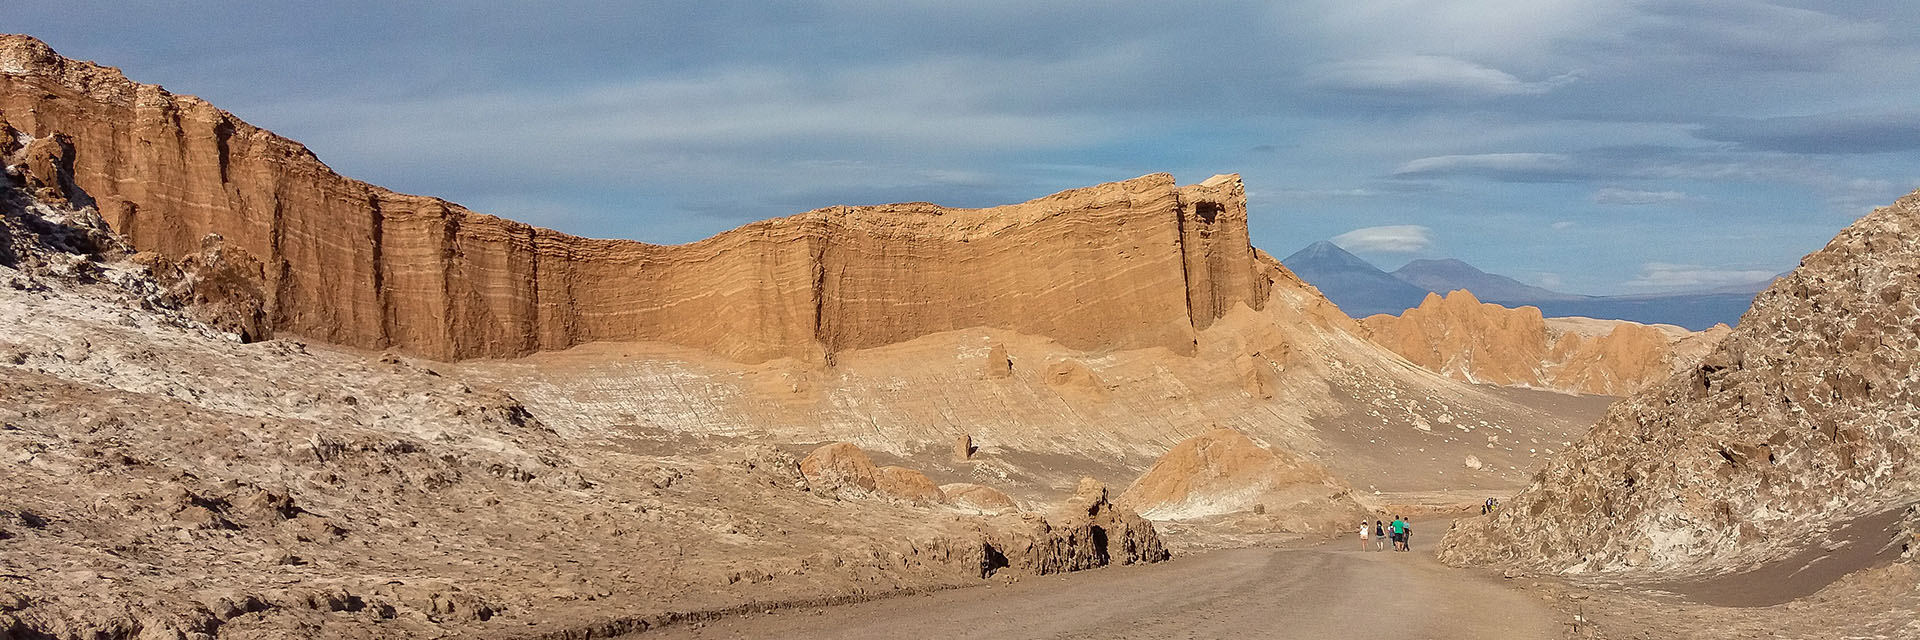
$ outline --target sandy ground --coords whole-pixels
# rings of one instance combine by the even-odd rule
[[[630,636],[636,640],[660,638],[914,638],[1321,638],[1383,634],[1397,638],[1558,638],[1567,628],[1541,599],[1505,585],[1499,576],[1478,571],[1447,568],[1433,559],[1431,548],[1446,522],[1416,523],[1416,530],[1437,534],[1417,537],[1414,553],[1360,552],[1355,541],[1342,540],[1305,548],[1250,548],[1203,552],[1153,566],[1124,567],[825,608],[783,610],[739,616]]]

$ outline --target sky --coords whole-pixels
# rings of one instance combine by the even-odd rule
[[[1788,270],[1860,215],[1920,185],[1920,3],[1574,0],[1336,0],[1275,3],[925,2],[915,0],[814,2],[123,2],[9,0],[0,6],[0,30],[36,35],[67,56],[120,67],[133,79],[205,98],[250,122],[304,143],[338,172],[401,191],[440,196],[471,208],[581,235],[681,244],[755,220],[831,205],[918,201],[973,207],[1024,201],[1057,191],[1164,171],[1189,184],[1223,172],[1245,177],[1253,243],[1279,257],[1329,237],[1388,270],[1415,258],[1458,257],[1486,270],[1569,292],[1615,295],[1719,286]]]

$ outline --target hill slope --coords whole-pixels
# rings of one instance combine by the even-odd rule
[[[1442,554],[1449,562],[1514,562],[1559,571],[1722,571],[1781,558],[1821,539],[1817,534],[1861,517],[1901,509],[1920,501],[1920,379],[1912,374],[1920,356],[1920,192],[1866,215],[1760,295],[1745,321],[1696,367],[1613,407],[1594,429],[1557,458],[1497,516],[1460,524],[1446,539]]]

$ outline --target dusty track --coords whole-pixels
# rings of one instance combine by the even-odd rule
[[[1305,549],[1240,549],[1202,553],[1155,566],[1127,567],[850,605],[734,617],[691,627],[669,628],[632,636],[636,640],[664,638],[1089,638],[1317,638],[1387,635],[1398,638],[1552,638],[1564,631],[1545,604],[1483,573],[1448,568],[1433,560],[1430,545],[1446,525],[1426,523],[1412,553],[1360,552],[1347,540]]]

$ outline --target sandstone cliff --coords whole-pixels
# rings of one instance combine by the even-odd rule
[[[1730,330],[1723,325],[1704,332],[1691,332],[1675,326],[1580,318],[1546,318],[1534,307],[1509,308],[1477,300],[1470,291],[1457,290],[1444,297],[1430,293],[1420,306],[1396,316],[1381,314],[1361,320],[1373,340],[1415,363],[1461,381],[1605,395],[1626,395],[1665,379],[1675,371],[1689,367]]]
[[[1819,542],[1819,534],[1856,518],[1892,511],[1920,501],[1920,478],[1914,463],[1920,448],[1920,381],[1914,374],[1920,346],[1920,192],[1863,217],[1761,294],[1740,325],[1697,366],[1613,407],[1593,431],[1553,461],[1495,517],[1462,522],[1444,541],[1442,557],[1452,563],[1487,562],[1515,563],[1562,571],[1596,571],[1624,569],[1721,570],[1763,562]]]
[[[842,350],[890,344],[945,330],[987,325],[1048,337],[1081,349],[1161,347],[1191,354],[1195,334],[1235,306],[1264,302],[1246,230],[1244,192],[1236,176],[1222,176],[1184,188],[1162,173],[991,209],[950,209],[924,203],[828,208],[745,226],[696,243],[673,246],[581,238],[477,213],[440,199],[400,194],[337,175],[300,144],[248,124],[198,98],[127,80],[117,69],[66,59],[30,36],[0,36],[0,121],[39,139],[69,136],[71,186],[138,249],[176,258],[201,251],[203,237],[213,233],[262,264],[263,315],[268,329],[359,347],[399,349],[441,359],[518,355],[594,341],[649,340],[695,347],[748,363],[789,356],[818,360]]]

